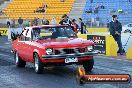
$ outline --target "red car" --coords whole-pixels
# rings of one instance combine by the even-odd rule
[[[84,39],[78,38],[77,36],[69,26],[56,25],[56,26],[49,25],[47,25],[42,26],[38,26],[28,27],[24,28],[22,32],[17,39],[12,42],[12,49],[14,53],[15,57],[15,62],[17,67],[25,67],[26,63],[26,62],[30,62],[34,63],[34,66],[36,73],[42,73],[43,69],[43,67],[55,65],[67,65],[76,64],[80,64],[84,66],[85,70],[89,71],[92,70],[94,64],[93,55],[97,54],[98,53],[94,52],[94,44],[92,41]]]

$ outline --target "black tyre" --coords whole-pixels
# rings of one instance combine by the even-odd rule
[[[17,52],[15,52],[15,56],[14,56],[16,67],[25,67],[26,63],[27,62],[22,60]]]
[[[41,74],[43,71],[43,64],[40,60],[40,58],[38,54],[36,52],[34,55],[34,67],[35,71],[37,74]]]
[[[88,72],[92,70],[93,68],[94,63],[94,59],[92,59],[86,62],[83,62],[83,66],[86,72],[87,71]]]

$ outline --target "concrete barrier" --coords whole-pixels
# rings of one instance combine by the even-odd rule
[[[88,28],[88,30],[87,28],[88,32],[108,32],[108,28]]]
[[[95,49],[98,53],[99,51],[99,55],[112,56],[117,56],[117,50],[118,48],[116,43],[114,39],[111,35],[107,34],[102,34],[104,35],[100,34],[78,34],[78,37],[81,38],[89,40],[92,40],[95,44]]]
[[[131,45],[128,50],[126,54],[127,59],[128,59],[132,60],[132,45]]]

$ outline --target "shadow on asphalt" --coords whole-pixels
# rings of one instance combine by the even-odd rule
[[[68,66],[58,66],[50,67],[46,67],[43,69],[43,73],[41,74],[37,74],[38,75],[42,75],[51,77],[50,76],[62,77],[66,78],[64,77],[68,78],[72,78],[76,76],[77,72],[77,66],[73,66],[72,65]],[[34,67],[32,66],[27,66],[24,68],[19,68],[15,67],[13,68],[20,72],[28,74],[36,74],[35,71],[34,72]],[[93,71],[86,73],[89,74],[94,74],[94,68]]]

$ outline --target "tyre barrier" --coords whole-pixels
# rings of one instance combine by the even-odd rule
[[[78,37],[81,38],[89,40],[92,40],[95,44],[95,48],[94,46],[95,51],[96,51],[100,54],[98,55],[112,56],[117,56],[117,48],[118,50],[117,44],[112,36],[106,33],[102,34],[78,34]]]
[[[132,60],[132,45],[131,45],[128,50],[126,54],[127,59],[128,59]]]

